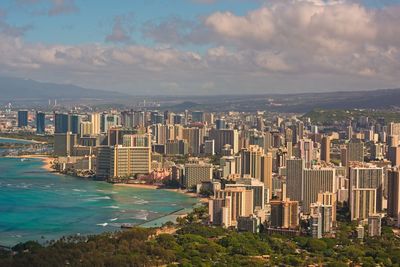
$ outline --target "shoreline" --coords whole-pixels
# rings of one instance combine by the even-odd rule
[[[198,199],[199,201],[199,203],[208,203],[208,198],[203,197],[199,197],[196,193],[186,191],[186,190],[177,189],[165,188],[156,185],[142,184],[129,184],[117,183],[112,185],[116,186],[142,189],[157,190],[163,190],[176,193],[183,194],[189,197]]]
[[[26,159],[37,159],[41,160],[43,164],[41,167],[43,169],[51,173],[56,174],[60,174],[56,172],[55,171],[52,167],[52,165],[54,158],[51,157],[47,155],[21,155],[19,156],[6,156],[6,158]]]
[[[5,140],[9,140],[22,141],[35,144],[42,144],[45,142],[41,142],[34,140],[25,139],[17,138],[13,138],[0,136],[0,141],[1,139]]]

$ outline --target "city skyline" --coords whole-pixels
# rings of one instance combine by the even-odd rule
[[[73,84],[89,88],[134,94],[182,95],[295,93],[312,92],[363,90],[399,87],[399,43],[400,1],[299,1],[245,1],[241,0],[227,1],[198,0],[182,1],[121,1],[35,0],[7,0],[0,3],[0,75],[25,78],[46,82]]]

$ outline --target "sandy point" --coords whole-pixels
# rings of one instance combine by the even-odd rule
[[[47,155],[21,155],[13,158],[28,159],[38,159],[42,160],[43,164],[42,168],[46,170],[47,171],[52,172],[55,170],[51,167],[53,166],[53,160],[54,162],[55,158],[50,157]]]

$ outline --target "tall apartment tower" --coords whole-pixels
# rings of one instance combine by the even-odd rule
[[[261,157],[261,180],[264,184],[265,188],[265,190],[268,190],[268,194],[271,199],[272,197],[273,188],[272,185],[272,176],[273,170],[272,172],[273,164],[273,160],[272,153],[268,152]]]
[[[292,229],[297,229],[299,226],[299,215],[298,211],[299,209],[299,205],[298,201],[292,201],[286,197],[286,186],[284,183],[282,186],[282,196],[280,200],[274,200],[270,201],[271,209],[271,224],[270,222],[271,227],[279,228]]]
[[[69,132],[69,116],[68,114],[60,113],[55,113],[54,116],[54,120],[55,132],[56,134],[61,133],[65,133]]]
[[[20,128],[29,126],[28,125],[28,111],[26,110],[19,110],[18,113],[18,127]]]
[[[185,188],[190,189],[198,184],[200,184],[203,182],[209,182],[212,180],[213,174],[213,168],[212,164],[208,164],[203,162],[198,162],[200,163],[193,163],[185,164],[185,174],[183,178],[181,183]]]
[[[392,122],[388,125],[388,135],[397,136],[398,139],[400,135],[400,123],[396,123]]]
[[[217,154],[221,154],[222,150],[226,144],[230,145],[233,150],[234,155],[235,154],[239,152],[239,134],[237,130],[235,129],[222,129],[218,130],[214,129],[210,131],[210,139],[214,139],[215,141],[215,149]]]
[[[241,174],[242,176],[246,175],[250,175],[250,177],[255,178],[259,180],[261,180],[261,158],[264,154],[264,150],[260,147],[257,145],[252,145],[247,149],[242,149],[241,152]]]
[[[331,143],[330,138],[329,136],[325,136],[322,138],[321,145],[321,160],[326,162],[329,163],[330,161],[330,147]]]
[[[302,187],[297,190],[302,191],[302,197],[301,201],[302,205],[302,211],[307,214],[311,213],[310,212],[310,207],[311,203],[317,202],[319,193],[323,192],[336,193],[337,189],[336,180],[335,169],[327,167],[328,168],[308,169],[303,169],[303,182]]]
[[[392,166],[399,166],[400,164],[400,147],[398,146],[389,146],[388,149],[387,157],[391,162]]]
[[[363,165],[355,164],[349,167],[349,199],[354,199],[352,195],[355,191],[353,189],[376,189],[376,210],[380,213],[383,209],[383,168],[372,165]]]
[[[352,191],[351,192],[349,200],[351,221],[367,219],[370,215],[376,214],[376,189],[368,188],[354,188],[354,187],[348,191]]]
[[[194,127],[190,128],[184,128],[182,132],[183,139],[187,141],[188,143],[189,150],[189,154],[194,155],[196,155],[195,156],[200,154],[200,148],[203,136],[204,136],[203,129],[201,129],[197,127]]]
[[[99,135],[101,133],[100,126],[100,114],[98,113],[92,113],[90,116],[90,121],[92,124],[92,135]]]
[[[400,173],[399,169],[393,169],[388,171],[388,199],[387,214],[397,222],[397,226],[400,226]]]
[[[357,139],[352,139],[347,145],[347,149],[346,162],[347,162],[346,166],[348,166],[348,163],[353,161],[364,162],[364,144],[361,140]]]
[[[36,133],[39,134],[44,134],[45,132],[45,113],[41,112],[36,112]]]
[[[286,180],[287,188],[287,196],[291,199],[295,201],[301,201],[302,199],[302,192],[303,174],[303,170],[305,166],[305,163],[303,159],[291,159],[287,160],[287,168],[286,166],[287,176]]]
[[[230,188],[226,188],[225,190],[220,190],[216,191],[213,198],[209,201],[209,211],[211,219],[214,224],[219,221],[222,222],[224,227],[236,226],[238,221],[239,217],[247,217],[253,214],[253,190],[242,187],[234,187]],[[222,215],[222,220],[217,218]]]

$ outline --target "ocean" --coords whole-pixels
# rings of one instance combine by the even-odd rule
[[[77,178],[49,173],[40,167],[44,164],[40,160],[32,159],[27,161],[11,158],[0,158],[0,245],[7,246],[12,246],[18,243],[33,240],[43,243],[65,236],[78,234],[83,235],[94,234],[103,232],[120,230],[120,226],[125,223],[152,226],[153,220],[163,221],[163,217],[175,211],[191,208],[198,200],[178,193],[162,190],[157,190],[121,187],[111,185],[107,183]]]

